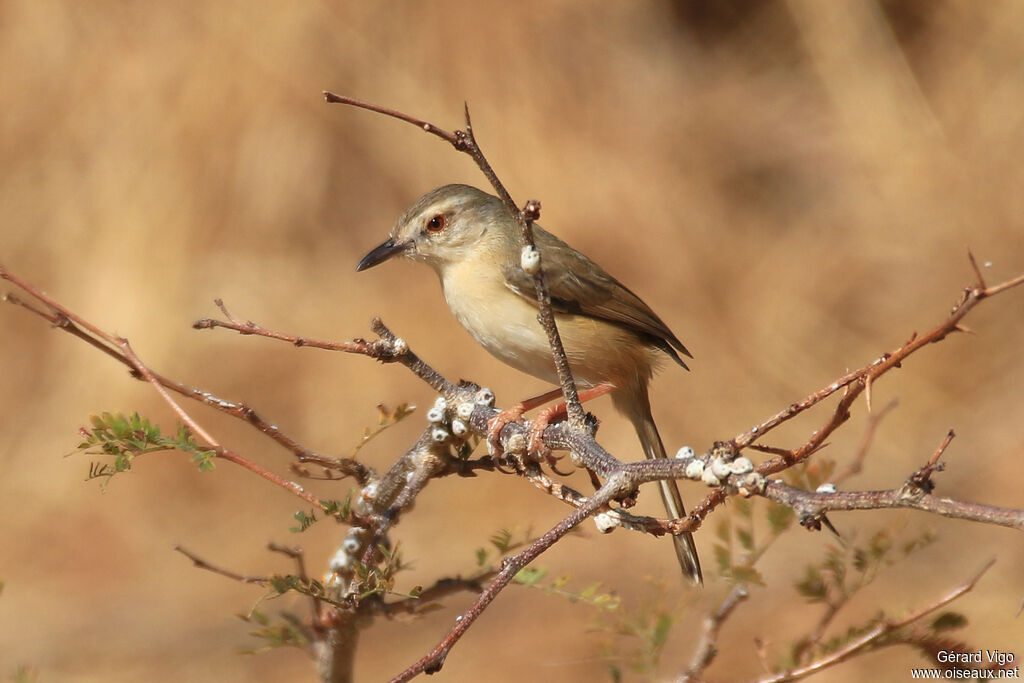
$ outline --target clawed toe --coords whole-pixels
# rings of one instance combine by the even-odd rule
[[[493,459],[498,460],[504,455],[504,448],[501,442],[501,432],[504,427],[509,424],[521,420],[524,409],[522,406],[516,406],[510,409],[502,411],[489,420],[488,425],[487,443],[489,452]]]

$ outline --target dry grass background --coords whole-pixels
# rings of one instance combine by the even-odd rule
[[[470,161],[404,124],[321,102],[325,88],[408,110],[450,128],[468,100],[479,138],[515,197],[542,199],[545,225],[601,262],[648,300],[695,353],[692,374],[669,367],[655,384],[655,411],[670,449],[730,436],[941,319],[971,276],[965,253],[970,245],[993,282],[1024,271],[1024,5],[1016,2],[439,3],[85,3],[36,0],[0,2],[0,208],[0,260],[86,317],[131,339],[137,351],[160,372],[249,404],[314,449],[343,454],[375,416],[375,403],[432,402],[429,391],[399,367],[188,327],[222,296],[237,315],[280,329],[339,340],[367,334],[369,317],[379,315],[443,373],[489,384],[505,404],[540,387],[486,356],[450,317],[429,271],[399,262],[357,276],[353,266],[418,194],[446,182],[483,183]],[[227,465],[202,476],[179,454],[149,457],[103,492],[85,478],[86,460],[64,458],[91,412],[137,409],[171,426],[173,419],[148,388],[96,352],[11,307],[0,309],[0,516],[0,675],[27,664],[45,681],[310,680],[314,671],[298,652],[244,658],[233,651],[252,644],[232,615],[254,603],[259,591],[194,569],[171,549],[176,542],[239,571],[288,571],[289,563],[262,550],[267,540],[303,543],[312,567],[322,567],[341,531],[322,523],[298,540],[288,532],[296,501]],[[951,426],[958,434],[938,483],[947,495],[1019,507],[1024,439],[1024,292],[1015,291],[983,305],[967,322],[980,334],[957,336],[923,352],[875,388],[876,407],[898,398],[856,487],[892,488],[924,460]],[[883,576],[849,615],[863,617],[880,606],[898,613],[933,597],[997,554],[1000,562],[960,607],[971,618],[970,643],[1023,655],[1020,620],[1022,545],[1014,532],[899,512],[834,516],[840,530],[866,535],[880,528],[936,529],[940,541]],[[442,680],[605,680],[587,608],[519,587],[502,596],[447,661]],[[550,526],[564,510],[512,478],[490,476],[433,484],[395,534],[415,566],[404,587],[473,567],[472,551],[500,526]],[[797,530],[764,559],[769,590],[759,590],[722,633],[730,647],[712,670],[724,679],[757,673],[751,638],[759,634],[780,649],[820,612],[796,599],[791,581],[832,539]],[[621,533],[599,538],[591,530],[541,558],[544,567],[615,586],[632,605],[651,596],[648,576],[666,580],[665,600],[682,601],[668,544]],[[413,623],[380,623],[365,633],[357,670],[361,681],[392,675],[437,639],[468,597]],[[902,679],[920,657],[887,650],[828,673],[821,680]],[[224,442],[283,472],[286,454],[229,420],[198,412]],[[385,468],[422,427],[415,417],[364,451],[366,462]],[[635,438],[604,400],[602,439],[615,452],[635,458]],[[842,463],[853,454],[865,425],[863,405],[827,453]],[[663,660],[666,675],[688,659],[692,616],[674,632]],[[790,446],[818,425],[812,418],[791,426],[770,441]],[[713,521],[697,538],[709,565]],[[712,582],[699,605],[713,604],[725,589]],[[340,495],[344,487],[316,486],[323,495]],[[304,607],[285,598],[267,609]]]

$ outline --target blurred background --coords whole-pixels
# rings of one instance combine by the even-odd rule
[[[547,388],[488,357],[452,319],[429,269],[398,261],[359,275],[353,267],[421,193],[448,182],[486,183],[470,160],[409,125],[321,100],[324,88],[394,107],[453,129],[469,102],[478,139],[516,200],[542,199],[544,225],[598,261],[648,301],[693,352],[692,373],[666,366],[651,397],[667,447],[708,448],[940,322],[971,279],[969,247],[993,283],[1024,272],[1024,5],[1012,1],[505,3],[144,3],[11,0],[0,4],[0,208],[0,261],[102,328],[127,336],[153,369],[229,399],[245,401],[293,437],[321,452],[345,456],[383,403],[429,405],[435,397],[404,368],[191,326],[221,296],[234,314],[280,330],[339,341],[365,335],[377,314],[441,373],[491,386],[503,406]],[[153,392],[114,362],[16,307],[0,307],[0,582],[0,676],[28,666],[43,681],[311,681],[316,673],[302,652],[237,655],[257,645],[234,615],[255,605],[262,591],[192,568],[174,544],[244,573],[288,572],[292,564],[264,549],[268,540],[303,545],[311,571],[319,575],[344,531],[324,522],[299,537],[289,532],[299,501],[226,463],[202,475],[181,453],[150,455],[105,489],[86,481],[88,458],[72,455],[79,427],[98,411],[140,411],[171,429],[176,420]],[[896,399],[852,488],[895,488],[930,455],[950,427],[957,433],[937,481],[941,495],[1020,507],[1024,444],[1024,289],[985,302],[966,322],[977,335],[957,335],[917,355],[874,387],[875,411]],[[977,589],[955,606],[969,617],[968,643],[1021,655],[1022,544],[1017,532],[907,512],[833,515],[842,534],[858,540],[884,529],[908,539],[932,529],[939,541],[882,574],[838,622],[837,632],[882,609],[899,616],[945,592],[994,556],[999,560]],[[606,641],[625,653],[636,644],[594,628],[595,610],[536,590],[512,586],[447,659],[443,680],[609,680]],[[432,483],[393,535],[414,569],[400,576],[399,591],[475,568],[474,553],[497,528],[545,530],[567,511],[521,480],[493,475]],[[652,602],[678,616],[657,673],[667,677],[688,663],[698,619],[728,588],[714,578],[696,599],[678,581],[669,542],[621,532],[599,537],[590,525],[537,561],[580,588],[600,580],[635,608]],[[835,539],[796,528],[775,545],[760,565],[767,582],[722,630],[723,652],[709,673],[728,680],[760,672],[752,639],[761,637],[773,662],[822,614],[797,596],[792,585]],[[358,679],[389,678],[432,646],[471,597],[459,596],[425,619],[376,624],[362,635]],[[287,473],[288,454],[238,423],[196,407],[194,415],[224,443],[276,471]],[[892,678],[933,662],[905,649],[887,649],[826,672],[822,680]],[[423,428],[422,410],[363,450],[364,462],[383,470]],[[601,442],[627,460],[640,457],[634,434],[603,398],[591,408],[604,419]],[[847,465],[861,443],[867,422],[865,402],[823,455]],[[772,434],[769,444],[792,448],[826,420],[826,407]],[[715,529],[731,512],[726,505],[696,537],[709,570]],[[259,607],[304,612],[305,602],[288,596]],[[311,483],[322,496],[343,498],[347,483]],[[683,497],[698,501],[703,488],[686,484]],[[656,512],[653,491],[640,504]]]

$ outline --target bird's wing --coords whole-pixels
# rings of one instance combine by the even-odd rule
[[[635,294],[591,260],[548,232],[534,225],[535,241],[542,255],[542,265],[553,308],[556,312],[585,315],[620,325],[635,332],[669,355],[683,367],[687,367],[678,354],[693,357],[661,319]],[[513,291],[533,304],[537,303],[535,286],[532,277],[523,271],[519,263],[508,263],[501,268],[506,285]]]

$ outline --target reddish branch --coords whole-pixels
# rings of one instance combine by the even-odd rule
[[[166,378],[148,368],[134,352],[125,338],[108,333],[73,312],[0,264],[0,278],[10,281],[46,307],[42,309],[11,295],[4,296],[7,301],[21,306],[47,320],[55,327],[85,341],[128,367],[133,377],[146,381],[153,385],[190,427],[207,442],[201,446],[214,452],[216,457],[243,467],[320,509],[324,505],[320,499],[297,483],[286,479],[219,444],[164,390],[167,389],[248,422],[302,459],[304,455],[326,458],[310,451],[285,435],[276,427],[264,420],[244,404],[225,401],[205,392]],[[345,463],[344,467],[358,477],[368,477],[367,469],[357,462]]]

